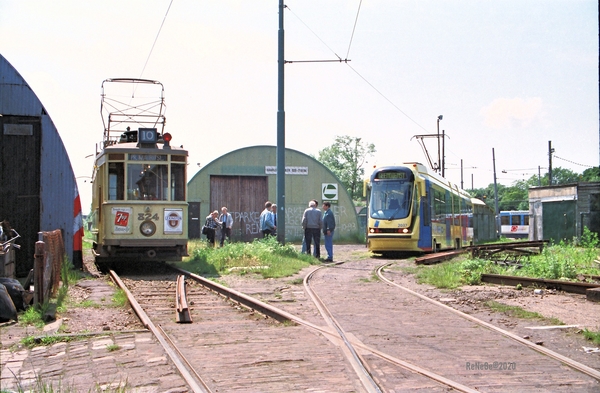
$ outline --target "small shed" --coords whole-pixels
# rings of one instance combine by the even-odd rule
[[[200,229],[210,211],[220,210],[224,205],[234,218],[232,241],[251,241],[262,236],[259,225],[259,217],[267,200],[276,203],[276,158],[277,148],[273,146],[254,146],[235,150],[216,159],[204,167],[188,182],[189,222],[189,238],[200,238]],[[285,236],[286,242],[301,242],[303,235],[301,224],[302,215],[310,200],[315,199],[319,202],[319,208],[325,200],[331,201],[331,207],[336,219],[336,229],[334,233],[334,241],[357,242],[362,234],[359,229],[358,217],[352,200],[339,179],[326,167],[314,158],[295,150],[285,149],[286,174],[285,179]]]
[[[600,235],[600,182],[582,182],[562,185],[529,188],[529,203],[530,209],[529,240],[551,240],[556,241],[578,239],[582,236],[584,227]]]
[[[16,276],[26,275],[33,266],[35,244],[38,239],[38,232],[61,230],[67,257],[77,267],[82,267],[82,238],[83,232],[80,200],[76,181],[69,158],[60,136],[47,111],[31,88],[17,71],[1,54],[0,57],[0,221],[6,219],[21,237],[15,242],[22,247],[16,251]]]

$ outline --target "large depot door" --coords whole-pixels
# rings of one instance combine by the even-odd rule
[[[210,175],[210,211],[218,210],[220,215],[221,207],[225,206],[232,215],[234,222],[232,232],[232,241],[251,241],[256,238],[262,237],[259,225],[259,218],[260,214],[264,208],[264,204],[268,199],[268,180],[267,176],[232,176]]]
[[[15,251],[16,259],[16,273],[18,277],[25,276],[33,266],[33,260],[35,245],[40,227],[40,177],[41,121],[39,117],[9,116],[0,116],[0,221],[5,220],[9,221],[11,226],[22,236],[15,243],[21,245],[21,249]]]

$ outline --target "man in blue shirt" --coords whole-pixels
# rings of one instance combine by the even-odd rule
[[[265,208],[260,216],[260,229],[263,234],[263,238],[270,236],[274,233],[275,229],[273,214],[271,210],[272,203],[268,200],[265,204]]]

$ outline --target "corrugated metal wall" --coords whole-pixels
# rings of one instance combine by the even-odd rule
[[[9,202],[3,198],[0,207],[0,219],[8,218],[13,226],[23,237],[20,243],[25,249],[17,252],[17,272],[23,275],[33,264],[33,253],[29,251],[37,240],[37,232],[61,229],[68,258],[78,267],[81,263],[81,249],[75,250],[74,237],[81,229],[81,211],[76,212],[75,203],[79,194],[70,161],[57,129],[38,98],[26,82],[5,58],[0,55],[0,113],[3,118],[3,134],[10,133],[11,123],[16,118],[27,119],[26,123],[37,125],[39,131],[36,142],[40,145],[36,148],[27,148],[27,155],[34,154],[38,157],[23,157],[21,152],[12,148],[6,136],[0,145],[1,159],[0,165],[4,162],[25,162],[26,164],[18,167],[17,173],[8,173],[0,167],[0,186],[11,181],[7,177],[14,177],[26,183],[29,195],[16,196],[17,200],[37,200],[38,208],[36,213],[32,213],[31,206],[17,203],[15,208],[7,209]],[[37,214],[37,220],[30,215]],[[7,194],[6,198],[15,199]]]

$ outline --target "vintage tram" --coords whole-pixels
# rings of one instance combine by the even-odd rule
[[[366,240],[369,251],[382,254],[397,252],[435,252],[446,249],[456,249],[495,237],[494,215],[492,210],[479,200],[473,199],[467,192],[436,174],[429,171],[420,163],[407,163],[401,166],[377,167],[365,183],[365,193],[367,197],[367,215]]]
[[[91,232],[93,236],[93,252],[99,265],[129,260],[146,261],[152,260],[163,261],[181,260],[187,253],[187,223],[188,205],[186,201],[186,171],[188,152],[182,148],[171,146],[171,134],[164,132],[165,120],[164,88],[159,81],[120,78],[105,80],[102,85],[102,101],[101,110],[104,127],[104,139],[96,148],[93,178],[93,192],[91,212]]]

